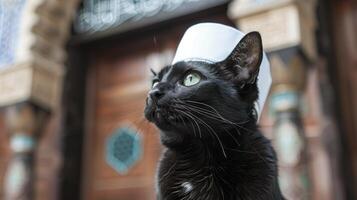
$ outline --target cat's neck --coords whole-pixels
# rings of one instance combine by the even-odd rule
[[[223,190],[228,194],[233,194],[236,189],[240,187],[240,195],[248,195],[254,197],[259,194],[250,194],[250,191],[256,191],[262,189],[262,191],[272,191],[276,184],[275,178],[277,175],[275,155],[268,140],[257,130],[255,132],[242,130],[240,134],[235,135],[234,140],[230,135],[225,137],[221,134],[222,147],[217,140],[211,143],[197,139],[193,140],[181,149],[168,149],[164,154],[163,161],[160,168],[160,184],[162,188],[182,188],[178,191],[165,191],[169,193],[179,192],[187,186],[188,188],[192,187],[194,192],[200,191],[200,189],[205,187],[209,184],[214,185],[215,190],[208,196],[217,197],[211,199],[220,199],[220,195]],[[235,132],[230,130],[232,135]],[[201,179],[204,180],[201,185]]]
[[[215,135],[211,132],[203,133],[212,136],[209,139],[193,138],[189,141],[188,140],[182,148],[168,149],[174,154],[176,159],[191,163],[195,163],[197,167],[207,166],[214,167],[216,166],[221,168],[224,167],[224,163],[237,162],[241,162],[247,164],[247,162],[265,162],[264,157],[270,158],[270,151],[267,151],[267,148],[270,148],[270,142],[257,130],[255,125],[253,125],[248,128],[244,127],[240,128],[233,128],[231,129]]]

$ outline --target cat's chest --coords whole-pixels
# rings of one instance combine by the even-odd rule
[[[160,186],[162,194],[162,199],[169,200],[184,200],[184,199],[188,200],[195,199],[195,200],[220,199],[222,199],[217,196],[209,193],[211,193],[210,189],[215,190],[219,189],[215,185],[213,189],[214,182],[213,184],[210,180],[205,180],[203,179],[198,181],[198,180],[191,179],[189,178],[184,180],[182,179],[177,179],[173,176],[172,179],[161,183]]]
[[[227,190],[232,187],[225,187],[225,184],[222,179],[217,177],[222,177],[217,174],[204,169],[191,170],[184,170],[173,168],[170,172],[166,170],[166,176],[162,176],[159,185],[161,193],[162,199],[169,200],[203,200],[232,199],[236,198],[231,198],[226,194],[233,194]]]

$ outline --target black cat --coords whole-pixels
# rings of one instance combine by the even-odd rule
[[[167,147],[162,156],[158,171],[157,184],[158,200],[279,200],[283,198],[279,188],[277,177],[278,176],[276,156],[269,140],[264,137],[259,130],[256,123],[256,115],[254,111],[254,103],[258,98],[257,76],[263,55],[261,38],[259,33],[251,32],[242,39],[232,52],[223,62],[211,63],[203,61],[195,61],[179,62],[171,66],[166,66],[153,78],[153,86],[147,98],[147,105],[145,109],[145,115],[148,120],[156,124],[161,131],[160,136],[162,144]]]

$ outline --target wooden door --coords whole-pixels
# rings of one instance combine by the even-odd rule
[[[151,85],[150,78],[150,67],[159,67],[172,59],[173,51],[176,46],[177,40],[170,36],[170,40],[164,40],[165,36],[161,34],[159,39],[154,36],[148,36],[144,38],[134,38],[124,41],[115,42],[90,51],[89,56],[90,66],[88,78],[87,115],[87,127],[84,152],[83,177],[82,187],[83,191],[82,199],[87,200],[151,200],[155,199],[154,179],[161,146],[158,138],[157,129],[147,122],[143,116],[146,94]],[[126,128],[139,133],[139,154],[134,158],[134,162],[125,170],[108,160],[108,154],[123,145],[121,144],[112,150],[108,150],[114,136]]]

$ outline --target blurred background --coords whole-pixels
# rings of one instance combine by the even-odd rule
[[[143,119],[144,100],[150,87],[150,68],[157,70],[171,62],[180,39],[187,27],[200,22],[217,22],[237,27],[244,32],[255,30],[260,31],[270,60],[273,79],[269,100],[266,104],[259,123],[265,135],[271,139],[279,156],[280,181],[283,192],[287,199],[338,200],[357,200],[357,1],[353,0],[82,0],[0,0],[0,199],[10,200],[155,200],[155,172],[161,149],[156,128]]]

